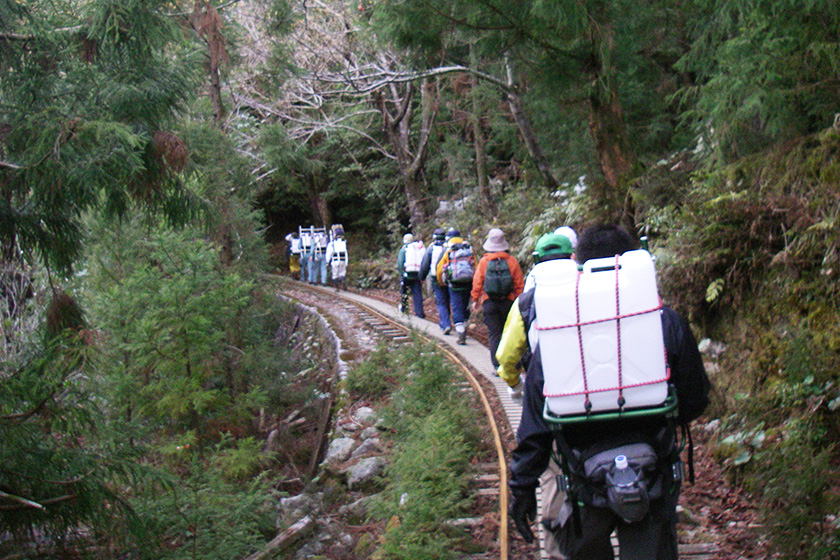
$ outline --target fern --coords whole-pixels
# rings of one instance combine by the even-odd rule
[[[718,300],[723,290],[725,283],[724,279],[720,278],[715,280],[707,287],[706,292],[705,300],[709,303],[713,303]]]

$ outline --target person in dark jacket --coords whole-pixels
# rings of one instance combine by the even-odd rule
[[[556,539],[560,550],[556,558],[570,560],[612,560],[614,556],[609,534],[616,530],[618,537],[622,560],[669,560],[677,558],[676,512],[680,481],[670,470],[679,455],[673,422],[660,415],[566,424],[559,433],[543,416],[545,400],[543,393],[544,378],[538,339],[530,342],[535,351],[526,372],[522,416],[510,465],[511,515],[517,530],[527,542],[533,542],[534,536],[529,524],[536,516],[536,489],[543,474],[549,466],[553,445],[582,455],[595,448],[605,449],[616,442],[649,441],[670,458],[657,475],[662,493],[650,499],[649,510],[640,521],[626,522],[610,508],[594,505],[585,487],[588,482],[577,477],[575,472],[564,473],[569,479],[574,497],[558,492],[555,499],[564,501],[552,519],[543,519],[543,523]],[[661,313],[667,364],[670,369],[670,381],[678,397],[677,423],[685,425],[700,416],[707,406],[710,386],[694,336],[685,320],[670,308],[663,307]],[[635,248],[635,241],[623,230],[614,226],[594,226],[581,236],[576,252],[578,262],[622,254]],[[519,299],[520,327],[528,333],[535,318],[534,290],[527,290]]]
[[[433,242],[427,249],[421,264],[420,277],[423,282],[428,275],[431,289],[434,295],[439,318],[438,323],[444,335],[448,335],[452,330],[450,299],[447,285],[438,283],[436,275],[437,264],[446,250],[446,232],[441,227],[433,231]]]

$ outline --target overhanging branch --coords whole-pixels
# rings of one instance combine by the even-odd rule
[[[313,74],[312,79],[327,83],[339,83],[348,84],[348,88],[334,92],[338,94],[359,95],[367,94],[390,84],[411,82],[427,78],[440,76],[452,73],[464,73],[473,75],[484,81],[494,84],[505,92],[517,91],[516,86],[509,85],[506,81],[484,72],[466,66],[458,65],[443,66],[419,71],[394,71],[373,65],[363,66],[348,72],[336,74]]]

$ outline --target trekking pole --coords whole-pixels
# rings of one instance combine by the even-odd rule
[[[407,289],[404,279],[401,278],[400,283],[400,297],[398,307],[398,312],[408,314],[407,308],[408,306]]]

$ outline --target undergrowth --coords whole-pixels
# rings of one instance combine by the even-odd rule
[[[780,557],[812,560],[840,557],[840,481],[836,469],[840,456],[837,443],[840,431],[840,326],[835,319],[840,293],[836,279],[840,263],[836,227],[840,208],[837,178],[840,135],[831,130],[769,152],[694,175],[692,193],[678,215],[683,228],[665,233],[655,247],[665,300],[690,316],[704,335],[726,342],[727,350],[720,358],[720,372],[713,376],[715,401],[708,415],[722,419],[714,452],[732,482],[749,490],[763,519],[764,531]]]
[[[366,362],[348,374],[348,390],[354,395],[388,397],[388,403],[380,412],[393,444],[393,451],[386,475],[387,485],[374,504],[371,512],[375,518],[386,523],[386,528],[372,557],[381,560],[458,558],[473,544],[462,529],[452,527],[446,521],[466,515],[472,502],[469,484],[472,460],[481,452],[479,427],[483,422],[472,403],[474,396],[453,383],[459,376],[432,346],[415,339],[414,344],[397,350],[381,348]]]

